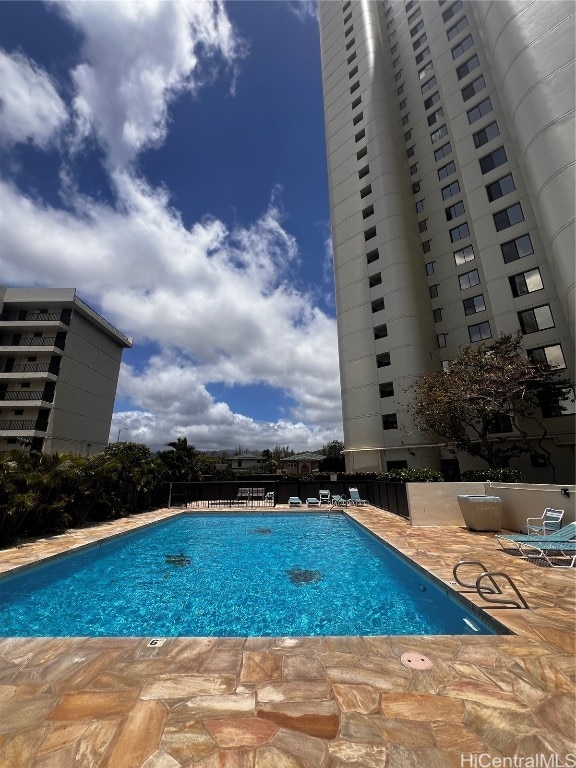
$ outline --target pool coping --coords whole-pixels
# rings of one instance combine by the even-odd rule
[[[498,618],[514,635],[267,638],[169,638],[161,647],[149,648],[147,638],[0,638],[0,766],[17,764],[31,768],[77,765],[156,768],[236,766],[240,768],[281,768],[359,765],[375,768],[386,765],[458,766],[464,754],[565,754],[573,740],[574,662],[574,571],[541,568],[500,551],[492,535],[451,528],[417,528],[386,511],[369,506],[347,508],[347,514],[375,537],[383,540],[448,588],[456,559],[481,559],[488,567],[511,572],[530,604],[530,610],[498,609]],[[192,510],[160,510],[0,550],[0,573],[5,574],[40,563],[48,555],[57,556]],[[399,659],[406,651],[427,655],[434,665],[429,671],[405,670]],[[209,513],[240,514],[266,510],[210,509]],[[315,509],[275,508],[279,513],[319,512]],[[471,594],[463,597],[481,611],[481,599]],[[89,762],[78,762],[78,755],[93,754]]]

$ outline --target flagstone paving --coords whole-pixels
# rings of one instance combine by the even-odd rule
[[[489,570],[506,571],[519,587],[531,609],[488,608],[487,612],[516,634],[489,636],[430,636],[274,638],[167,638],[162,646],[148,647],[149,638],[0,638],[0,768],[405,768],[473,766],[472,755],[483,755],[481,762],[515,756],[542,760],[558,754],[558,766],[575,752],[575,605],[574,570],[543,568],[500,551],[491,534],[475,534],[459,528],[412,528],[406,521],[369,505],[346,510],[354,519],[445,583],[453,581],[452,566],[459,560],[480,560]],[[180,510],[160,510],[0,551],[0,574],[175,514]],[[479,607],[485,601],[471,593],[466,597]],[[474,580],[477,574],[472,566],[462,577]],[[432,662],[428,668],[416,668],[424,656]],[[410,653],[408,667],[400,659]]]

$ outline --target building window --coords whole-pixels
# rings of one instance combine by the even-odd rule
[[[416,194],[420,192],[421,188],[420,183],[421,185],[420,181],[417,181],[412,183],[412,190],[413,194]]]
[[[402,119],[402,125],[404,126],[408,124],[410,116],[410,113],[407,113]]]
[[[394,395],[394,391],[393,382],[386,382],[379,385],[379,392],[381,398],[390,397]]]
[[[461,80],[481,65],[478,56],[474,55],[464,63],[457,68],[456,72],[458,80]]]
[[[412,134],[412,129],[411,129],[404,133],[405,142],[411,140]]]
[[[488,427],[488,434],[503,433],[509,433],[513,431],[513,427],[510,415],[504,414],[497,414],[491,421]]]
[[[442,107],[441,107],[427,117],[427,122],[430,127],[444,117],[444,112]]]
[[[349,40],[345,47],[347,49],[345,50],[349,50],[354,46],[355,42],[355,39],[353,38],[350,40]]]
[[[376,355],[376,360],[377,368],[380,368],[390,366],[391,362],[390,361],[390,352],[387,352]]]
[[[433,310],[433,318],[435,323],[441,322],[442,320],[442,308],[438,308]]]
[[[416,174],[418,171],[418,163],[416,163],[411,166],[410,167],[410,174],[411,176],[416,175]]]
[[[343,23],[345,26],[352,18],[352,14],[351,12],[344,18]],[[345,10],[347,9],[342,9]]]
[[[426,231],[427,231],[427,223],[428,219],[424,219],[419,222],[419,232],[422,233]]]
[[[487,321],[469,326],[468,325],[469,338],[472,343],[491,338],[492,336],[490,325],[491,324]]]
[[[516,190],[512,174],[507,174],[507,175],[486,186],[486,190],[489,202],[492,202]]]
[[[456,266],[460,266],[465,263],[471,260],[474,260],[475,258],[474,250],[472,245],[468,245],[463,248],[458,250],[453,253],[455,261]]]
[[[422,249],[424,254],[430,252],[431,248],[431,240],[427,240],[422,242]]]
[[[434,69],[433,62],[430,61],[423,67],[418,71],[419,80],[425,79]],[[431,86],[427,83],[421,86],[423,93],[427,92],[423,89],[428,85],[427,91]],[[434,81],[433,85],[436,85],[436,79],[435,77],[431,79],[435,80]]]
[[[351,0],[347,0],[347,1],[343,6],[343,12],[345,12],[351,5]]]
[[[383,324],[374,328],[374,339],[377,340],[384,338],[388,336],[387,325]]]
[[[356,81],[350,88],[350,92],[351,94],[355,92],[355,91],[359,89],[360,85],[359,81]]]
[[[344,33],[345,38],[346,37],[353,32],[353,25],[352,25],[346,29]]]
[[[518,313],[518,317],[521,329],[524,335],[551,328],[555,326],[552,314],[549,305],[544,305],[527,310]]]
[[[539,268],[535,268],[525,272],[509,277],[510,286],[513,296],[517,297],[541,290],[544,288]]]
[[[361,96],[359,96],[353,101],[351,105],[352,109],[356,109],[361,104],[362,100]]]
[[[415,204],[415,208],[417,213],[422,212],[424,209],[424,199],[420,199],[422,200],[418,200]]]
[[[397,95],[399,96],[403,94],[404,90],[404,84],[401,84],[397,89]]]
[[[494,223],[497,231],[501,231],[524,221],[523,211],[520,203],[517,203],[493,214]]]
[[[483,157],[479,160],[481,171],[483,175],[507,162],[507,156],[503,146],[501,146],[489,154]]]
[[[561,345],[557,344],[532,349],[527,352],[529,358],[534,364],[543,365],[548,365],[553,368],[559,369],[563,369],[567,368]]]
[[[431,299],[438,298],[439,294],[439,284],[435,284],[430,286],[429,287],[429,294]]]
[[[447,34],[448,40],[452,40],[465,29],[468,27],[468,20],[465,15],[456,25],[447,30]]]
[[[358,175],[359,179],[361,179],[368,175],[370,171],[369,165],[366,165],[358,171]]]
[[[402,76],[402,70],[398,71],[400,72],[397,72],[394,78],[397,83],[401,78]]]
[[[410,158],[414,156],[415,151],[415,147],[413,145],[406,150],[407,157]]]
[[[394,413],[390,414],[384,414],[382,417],[382,424],[383,430],[389,430],[397,428],[397,415]]]
[[[456,218],[465,214],[465,209],[463,201],[459,201],[451,206],[445,209],[446,220],[450,221]]]
[[[395,56],[398,50],[398,45],[397,43],[393,45],[390,50],[391,55]]]
[[[421,86],[421,91],[423,95],[424,95],[435,87],[437,86],[437,80],[435,76],[433,76],[433,77]]]
[[[30,388],[31,384],[30,382],[23,382],[20,384],[20,388],[23,389]]]
[[[376,287],[378,285],[382,284],[382,277],[380,272],[379,272],[372,275],[370,275],[368,279],[370,288]]]
[[[472,124],[493,110],[490,98],[486,98],[470,110],[467,113],[469,124]]]
[[[375,206],[371,205],[362,210],[362,216],[364,220],[374,214],[374,207]]]
[[[442,13],[442,18],[445,23],[455,16],[459,12],[463,9],[463,4],[462,0],[456,0],[451,6]]]
[[[353,52],[347,59],[347,63],[350,64],[355,60],[357,56],[356,52]]]
[[[437,173],[439,180],[441,180],[448,177],[456,172],[456,167],[454,161],[451,161],[447,164],[439,168]]]
[[[460,191],[460,188],[458,180],[456,180],[449,185],[441,189],[441,192],[443,200],[446,200],[453,196],[457,195]]]
[[[372,188],[370,184],[360,190],[360,198],[362,199],[372,193]]]
[[[463,303],[465,315],[469,315],[484,311],[486,310],[483,294],[481,294],[476,296],[465,299]]]
[[[481,74],[481,76],[474,80],[461,91],[463,100],[467,101],[486,87],[486,83],[484,78]]]
[[[388,36],[389,42],[390,44],[394,42],[395,41],[397,36],[396,34],[396,30],[395,30]]]
[[[426,110],[430,109],[432,106],[440,100],[440,96],[438,91],[437,90],[434,94],[424,101],[424,105],[425,109]]]
[[[448,134],[448,130],[446,125],[444,125],[430,135],[431,143],[435,143],[443,138]]]
[[[459,226],[449,230],[450,238],[453,243],[465,238],[469,237],[470,233],[468,223],[466,221]]]
[[[410,29],[410,36],[413,38],[418,34],[424,29],[424,23],[421,19],[415,26]]]
[[[421,8],[419,7],[408,17],[407,21],[409,25],[413,23],[421,14]],[[409,11],[408,6],[406,6],[406,10]]]
[[[371,304],[372,313],[375,313],[383,310],[385,307],[384,299],[383,298],[379,298],[372,301]]]
[[[442,334],[437,334],[437,344],[438,348],[445,348],[447,345],[447,334],[441,333]]]
[[[434,159],[437,162],[445,157],[452,154],[452,146],[449,141],[448,144],[444,144],[439,148],[434,150]]]
[[[367,148],[366,146],[362,148],[356,153],[357,160],[359,160],[366,156],[367,154]]]
[[[367,261],[367,265],[372,263],[379,259],[379,252],[377,248],[372,250],[366,254]]]
[[[415,58],[416,65],[420,64],[424,61],[426,57],[430,55],[430,49],[427,47],[421,51]]]
[[[399,65],[400,61],[400,57],[395,57],[392,62],[393,68],[395,68]]]
[[[407,99],[405,98],[399,103],[399,107],[401,111],[402,110],[406,107],[407,103]]]
[[[366,241],[370,241],[368,240],[375,238],[377,233],[375,225],[367,230],[364,231],[365,242]]]
[[[363,139],[364,137],[365,139],[365,129],[362,129],[361,131],[355,134],[355,142],[357,143]]]
[[[421,37],[417,38],[413,43],[413,50],[415,51],[422,45],[427,42],[427,36],[425,32]]]
[[[510,241],[505,242],[500,245],[504,261],[504,263],[510,263],[514,261],[525,257],[534,253],[530,236],[526,234]]]
[[[469,35],[461,41],[456,47],[452,49],[452,56],[453,60],[455,60],[472,47],[474,43],[472,36],[473,35]]]
[[[441,361],[442,370],[445,372],[448,372],[450,368],[450,364],[449,360],[445,360]]]
[[[353,119],[353,125],[355,126],[360,122],[363,120],[363,112],[359,112]]]
[[[459,276],[459,281],[461,291],[480,284],[480,279],[479,275],[478,270],[475,269],[470,271]]]
[[[435,271],[435,263],[436,262],[433,261],[426,263],[425,266],[426,275],[429,276],[433,275]]]

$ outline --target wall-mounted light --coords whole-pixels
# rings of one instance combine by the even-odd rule
[[[569,498],[570,497],[570,493],[568,488],[562,488],[561,491],[561,495],[562,495]]]

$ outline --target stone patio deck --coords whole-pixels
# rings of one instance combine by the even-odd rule
[[[352,517],[443,581],[452,581],[452,566],[460,559],[481,560],[489,569],[504,570],[512,576],[530,605],[530,610],[503,608],[488,611],[516,635],[271,638],[168,638],[162,646],[148,647],[149,638],[0,638],[0,768],[252,768],[405,768],[474,766],[471,755],[485,755],[477,765],[488,766],[490,758],[558,756],[558,766],[576,750],[574,713],[575,691],[575,571],[544,568],[501,552],[491,534],[473,534],[464,529],[414,528],[396,516],[368,506],[347,509]],[[0,573],[174,515],[179,510],[160,510],[0,551]],[[406,668],[399,658],[408,651],[430,658],[430,669]]]

